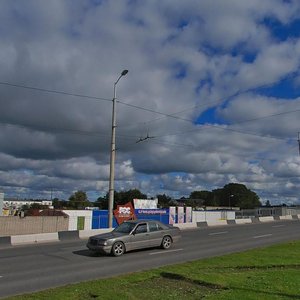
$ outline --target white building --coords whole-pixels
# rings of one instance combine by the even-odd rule
[[[37,204],[45,206],[52,206],[52,201],[48,200],[25,200],[12,199],[8,200],[4,200],[3,203],[3,208],[5,209],[9,209],[16,210],[20,208],[25,205],[27,205],[29,206],[33,204]]]

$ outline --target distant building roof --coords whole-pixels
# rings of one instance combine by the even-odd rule
[[[39,212],[39,216],[61,216],[68,217],[68,215],[64,213],[64,212],[60,210],[50,209],[45,209]]]

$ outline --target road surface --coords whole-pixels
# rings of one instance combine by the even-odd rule
[[[0,250],[0,297],[26,293],[87,280],[114,276],[130,272],[144,270],[169,264],[216,256],[287,241],[300,239],[300,220],[295,220],[256,224],[219,226],[182,231],[182,239],[169,250],[153,249],[131,252],[119,257],[96,255],[91,254],[85,247],[86,240],[82,240],[23,246],[15,246]]]

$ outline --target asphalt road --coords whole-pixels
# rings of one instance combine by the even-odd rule
[[[300,239],[300,220],[280,221],[260,224],[238,225],[205,228],[182,231],[182,239],[169,250],[153,249],[131,252],[119,257],[114,257],[91,254],[85,247],[86,240],[24,246],[15,246],[0,250],[0,297],[19,294],[41,290],[52,287],[94,279],[114,276],[120,274],[149,269],[160,266],[220,255],[273,244],[285,241]]]

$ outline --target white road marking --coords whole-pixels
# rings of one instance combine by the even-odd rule
[[[0,278],[2,278],[4,277],[0,275]]]
[[[172,252],[176,252],[184,250],[182,248],[180,249],[168,250],[156,252],[149,253],[149,255],[165,254]]]
[[[285,227],[285,225],[273,225],[275,226],[271,226],[274,228]]]
[[[264,234],[266,235],[255,236],[253,237],[254,239],[267,237],[270,236],[274,235],[272,234]]]
[[[224,231],[222,232],[218,232],[207,234],[210,235],[219,235],[228,233],[228,231]]]

